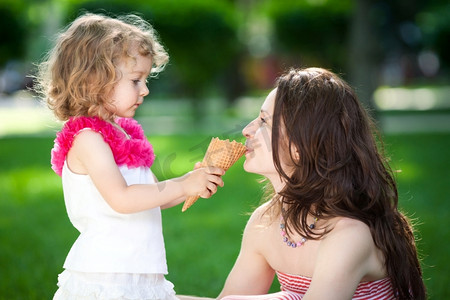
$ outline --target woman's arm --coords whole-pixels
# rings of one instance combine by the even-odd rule
[[[201,297],[193,296],[177,295],[176,296],[177,298],[181,300],[213,300],[216,298]]]
[[[196,195],[207,198],[217,191],[217,185],[223,186],[223,182],[220,176],[224,174],[223,170],[216,168],[203,168],[188,173],[180,177],[153,184],[137,184],[128,186],[115,162],[112,152],[108,144],[104,142],[101,134],[89,130],[79,133],[75,139],[71,149],[68,154],[69,168],[75,166],[78,173],[89,175],[102,196],[114,210],[120,213],[132,213],[166,205],[167,204],[175,205],[182,202],[187,196]],[[179,203],[174,202],[175,198]]]
[[[384,277],[383,264],[379,257],[368,227],[362,222],[355,220],[343,218],[337,222],[333,230],[322,240],[318,254],[310,287],[302,300],[320,300],[331,299],[338,300],[351,299],[358,285],[362,279],[368,276],[378,277]]]
[[[218,298],[219,299],[228,295],[260,295],[268,292],[274,278],[275,272],[270,266],[261,252],[261,248],[264,244],[266,240],[264,236],[267,229],[266,225],[261,224],[263,208],[259,207],[252,215],[244,231],[240,253],[227,279],[224,287]]]

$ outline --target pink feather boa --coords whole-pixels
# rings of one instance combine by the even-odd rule
[[[82,129],[88,128],[101,134],[105,142],[108,143],[113,153],[116,164],[119,166],[125,165],[131,168],[143,166],[147,167],[151,166],[155,158],[152,146],[145,136],[142,128],[136,120],[129,118],[121,118],[117,119],[117,123],[124,129],[131,138],[129,139],[119,130],[109,123],[97,117],[73,117],[68,120],[57,134],[51,154],[51,159],[52,169],[61,177],[64,163],[67,154],[71,147],[75,137]]]

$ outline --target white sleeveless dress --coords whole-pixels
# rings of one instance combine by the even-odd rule
[[[64,270],[58,277],[58,289],[53,299],[57,300],[86,299],[156,299],[167,300],[178,299],[175,295],[173,284],[166,280],[167,268],[161,218],[161,212],[159,207],[138,213],[122,214],[113,210],[102,197],[89,176],[73,173],[69,168],[66,161],[61,162],[61,158],[65,158],[67,152],[75,135],[82,130],[90,129],[101,133],[116,153],[124,152],[117,147],[122,136],[101,121],[84,118],[68,122],[55,141],[55,146],[52,152],[52,163],[55,170],[62,178],[64,198],[69,219],[80,234],[68,254],[64,264]],[[154,183],[154,177],[148,166],[153,160],[146,160],[151,162],[143,166],[134,166],[130,163],[120,165],[119,169],[128,185]],[[129,119],[128,125],[138,133],[137,137],[148,143],[136,126],[137,122]],[[132,199],[125,199],[122,201],[132,201]]]
[[[88,175],[81,175],[72,173],[65,163],[62,174],[64,196],[68,215],[75,228],[80,231],[80,235],[72,247],[64,264],[65,271],[59,275],[58,285],[59,289],[55,295],[54,299],[176,299],[172,284],[163,277],[167,272],[167,268],[162,230],[160,207],[146,211],[132,214],[121,214],[114,211],[101,196]],[[124,165],[119,168],[128,185],[154,182],[150,169],[143,167],[129,169]]]

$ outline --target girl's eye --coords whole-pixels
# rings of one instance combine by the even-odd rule
[[[132,80],[133,84],[136,85],[140,83],[140,82],[144,82],[146,84],[148,83],[148,79],[143,80],[139,79],[134,79],[136,80]]]
[[[262,117],[260,117],[260,122],[263,124],[267,123],[266,119]]]

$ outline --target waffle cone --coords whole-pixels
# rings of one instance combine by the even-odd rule
[[[225,170],[226,171],[246,152],[246,147],[241,143],[234,141],[225,140],[221,140],[218,138],[212,138],[204,157],[201,163],[201,167],[217,167]],[[199,196],[189,196],[185,201],[182,210],[183,212],[196,202]]]

